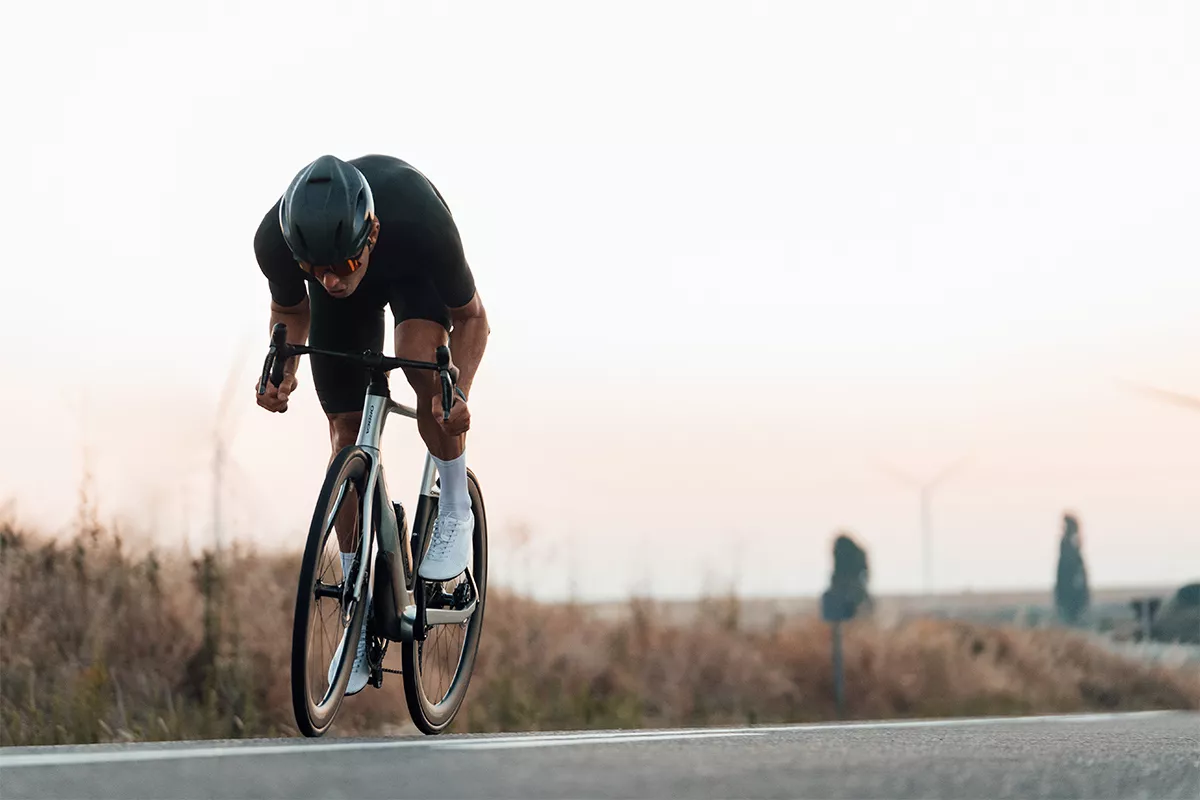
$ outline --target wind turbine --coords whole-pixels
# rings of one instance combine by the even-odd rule
[[[933,490],[962,468],[970,458],[969,453],[953,462],[929,479],[922,480],[889,464],[881,464],[879,468],[885,473],[902,483],[918,490],[920,497],[920,516],[922,536],[922,565],[924,594],[928,599],[932,594],[933,581],[932,572],[932,544],[931,499]]]
[[[252,343],[248,334],[242,341],[238,353],[230,368],[217,406],[212,434],[212,526],[214,547],[219,557],[225,544],[223,509],[222,504],[225,493],[225,481],[230,467],[241,472],[229,455],[230,445],[237,431],[237,426],[242,417],[241,410],[246,403],[243,385],[247,385],[245,368]]]
[[[203,543],[200,549],[211,546],[219,557],[229,543],[226,522],[229,500],[229,477],[244,474],[231,454],[232,444],[248,398],[251,379],[246,368],[252,342],[248,333],[243,339],[229,368],[211,418],[190,431],[182,444],[185,452],[193,455],[185,460],[184,472],[188,477],[180,482],[181,504],[193,492],[203,498],[207,492],[207,500],[201,500],[196,511],[207,505],[210,518],[207,525],[199,524],[201,531],[207,528],[210,536],[201,535]],[[208,475],[208,479],[200,483],[198,472]]]

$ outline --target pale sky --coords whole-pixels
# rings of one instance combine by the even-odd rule
[[[253,230],[294,173],[319,154],[387,153],[408,160],[436,182],[454,212],[494,330],[473,393],[468,459],[486,491],[494,578],[552,597],[572,583],[583,597],[689,594],[733,580],[747,594],[817,593],[828,582],[830,537],[845,526],[869,547],[876,591],[915,591],[921,584],[917,493],[879,471],[884,461],[925,477],[969,451],[973,460],[933,496],[936,589],[1047,588],[1053,580],[1062,511],[1078,512],[1093,585],[1176,584],[1200,578],[1200,413],[1148,400],[1114,384],[1121,376],[1200,396],[1200,103],[1200,4],[1179,3],[379,3],[24,3],[5,12],[3,139],[11,159],[0,207],[9,275],[0,303],[5,383],[0,398],[0,502],[13,501],[19,519],[55,532],[72,519],[86,443],[104,518],[122,518],[162,544],[211,540],[211,431],[225,378],[236,369],[226,528],[261,547],[302,546],[329,446],[307,366],[288,415],[260,411],[251,395],[268,341],[268,290],[252,256]],[[392,490],[412,505],[423,452],[412,423],[393,417],[386,460]],[[535,550],[513,551],[512,533],[527,523]]]

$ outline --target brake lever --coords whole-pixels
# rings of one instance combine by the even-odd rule
[[[443,411],[443,421],[447,421],[450,415],[450,411],[453,404],[453,380],[451,376],[451,369],[457,375],[457,369],[450,364],[450,353],[446,345],[437,347],[436,354],[436,361],[441,382],[441,388]]]
[[[281,385],[284,375],[284,369],[287,359],[291,357],[286,343],[280,347],[272,346],[272,356],[274,360],[271,367],[270,376],[270,380],[273,385],[277,387]],[[283,351],[281,356],[280,351]]]
[[[267,356],[264,362],[262,371],[257,389],[257,393],[260,397],[265,394],[267,382],[269,376],[275,359],[275,346],[271,345]]]
[[[277,387],[281,384],[283,376],[283,368],[287,357],[286,324],[277,322],[272,328],[271,341],[260,378],[257,391],[260,396],[265,394],[268,379]],[[283,361],[279,357],[281,350],[284,354]]]
[[[450,376],[446,370],[440,370],[442,402],[443,408],[443,421],[448,421],[450,414],[450,410],[453,404],[453,393],[452,382]]]

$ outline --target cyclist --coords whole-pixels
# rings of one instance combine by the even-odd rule
[[[270,291],[270,326],[286,323],[289,343],[342,351],[384,350],[384,306],[389,304],[395,321],[395,357],[429,362],[438,345],[449,344],[458,372],[457,391],[448,420],[443,421],[440,387],[436,372],[405,369],[406,378],[415,392],[418,430],[439,471],[440,502],[429,549],[418,570],[425,580],[450,580],[467,569],[474,522],[467,486],[465,440],[470,424],[468,397],[490,330],[454,218],[440,192],[422,173],[401,159],[384,155],[369,155],[347,161],[325,154],[302,168],[262,219],[254,238],[254,252]],[[314,354],[310,356],[314,389],[328,419],[332,458],[343,447],[356,441],[367,384],[367,372],[339,360]],[[297,384],[297,357],[287,364],[280,387],[269,384],[257,404],[271,412],[285,412]],[[336,522],[344,575],[349,571],[356,543],[351,540],[356,509],[345,502]],[[346,695],[361,691],[369,677],[362,634]],[[330,666],[330,678],[341,652],[341,644]]]

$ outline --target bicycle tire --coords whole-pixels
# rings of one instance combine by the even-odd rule
[[[335,681],[319,703],[313,702],[308,689],[309,616],[312,610],[318,562],[326,540],[326,517],[343,482],[353,482],[357,491],[359,507],[357,517],[361,525],[362,497],[371,460],[362,447],[350,445],[341,450],[330,464],[314,509],[298,580],[292,633],[291,680],[293,711],[300,732],[307,737],[320,737],[329,730],[340,709],[349,680],[367,603],[359,601],[353,610],[346,641],[337,670]],[[356,571],[344,579],[350,581],[356,580]],[[331,525],[328,535],[337,536]]]
[[[468,489],[475,517],[473,536],[473,560],[471,572],[478,588],[477,605],[468,622],[462,650],[456,671],[444,698],[435,704],[425,694],[421,679],[419,654],[422,643],[414,640],[401,643],[402,671],[406,700],[412,720],[419,730],[428,735],[435,735],[443,732],[452,724],[464,701],[476,661],[485,612],[487,587],[487,522],[482,493],[475,475],[468,469]],[[432,514],[419,539],[419,555],[414,560],[418,563],[428,546],[436,514]]]

